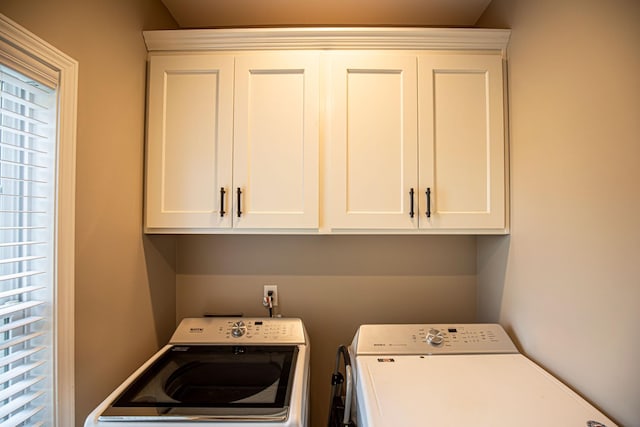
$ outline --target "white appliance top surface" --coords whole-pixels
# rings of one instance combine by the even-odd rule
[[[582,427],[603,425],[613,427],[614,423],[557,380],[521,354],[418,356],[408,355],[392,356],[357,356],[358,382],[358,403],[362,418],[368,421],[362,425],[370,427],[411,426],[464,426],[509,427],[571,426]],[[587,424],[591,420],[602,424]]]
[[[615,424],[578,395],[516,350],[508,336],[498,324],[468,324],[464,325],[362,325],[354,339],[356,385],[359,425],[370,427],[409,426],[425,426],[538,427],[542,426],[611,427]]]
[[[290,344],[303,345],[307,343],[307,339],[302,321],[297,318],[255,318],[233,317],[205,317],[201,318],[186,318],[181,321],[171,339],[169,344],[239,344],[243,345],[260,344]]]

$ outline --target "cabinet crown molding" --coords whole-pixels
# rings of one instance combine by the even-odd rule
[[[347,27],[343,28],[327,27],[315,28],[253,28],[219,29],[169,30],[143,31],[143,35],[148,52],[229,50],[314,49],[385,49],[448,50],[499,50],[504,55],[510,35],[510,30],[500,29],[457,28],[373,27]]]

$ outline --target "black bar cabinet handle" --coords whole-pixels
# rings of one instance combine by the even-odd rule
[[[224,209],[225,196],[226,192],[223,186],[220,189],[220,216],[223,217],[224,217],[225,213],[226,213]]]
[[[414,216],[414,188],[411,188],[409,193],[410,195],[410,217],[413,218]]]
[[[426,192],[426,201],[427,205],[426,210],[426,214],[427,218],[430,218],[431,214],[431,191],[430,187],[427,187]]]
[[[241,217],[242,212],[241,207],[241,199],[242,191],[240,187],[238,187],[237,190],[237,216],[240,217]]]

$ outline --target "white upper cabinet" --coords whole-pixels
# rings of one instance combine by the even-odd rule
[[[319,55],[315,53],[297,52],[241,55],[237,56],[235,74],[234,161],[233,173],[234,197],[234,228],[266,228],[317,229],[319,214]]]
[[[409,55],[370,52],[365,54],[349,53],[331,57],[331,104],[328,142],[330,149],[329,223],[332,229],[408,230],[415,229],[443,232],[487,232],[504,230],[506,226],[505,159],[502,59],[500,55],[436,53]]]
[[[506,179],[502,60],[501,55],[477,54],[434,54],[419,56],[419,97],[420,135],[419,152],[420,208],[419,227],[423,229],[466,230],[504,230],[506,226]]]
[[[318,229],[319,207],[318,165],[319,159],[319,55],[311,52],[293,53],[289,52],[239,55],[164,55],[150,57],[147,158],[146,231],[178,231],[213,232],[228,229]]]
[[[417,59],[415,55],[393,54],[382,52],[355,53],[345,52],[330,56],[330,100],[328,143],[330,154],[328,169],[330,184],[328,190],[330,217],[329,222],[332,229],[411,229],[416,227],[417,219],[411,213],[417,211],[416,199],[410,195],[417,190],[418,165],[417,160],[418,135],[417,114]]]
[[[508,233],[508,164],[506,155],[503,63],[510,31],[506,30],[403,28],[272,28],[255,29],[144,31],[149,56],[145,198],[145,231],[149,233],[296,233],[499,234]]]
[[[147,230],[192,228],[200,229],[231,227],[230,214],[221,210],[230,210],[228,194],[221,199],[221,189],[230,190],[232,175],[233,85],[234,60],[232,56],[220,55],[181,55],[177,56],[154,56],[150,58],[149,69],[146,163],[146,181],[145,226]]]

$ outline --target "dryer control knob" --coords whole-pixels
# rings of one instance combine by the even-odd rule
[[[233,322],[231,333],[233,337],[240,337],[244,335],[246,331],[246,327],[243,321],[239,321],[234,323]]]
[[[436,329],[430,329],[427,334],[426,341],[429,344],[433,346],[438,346],[442,345],[444,341],[444,337],[441,331],[440,331]]]

